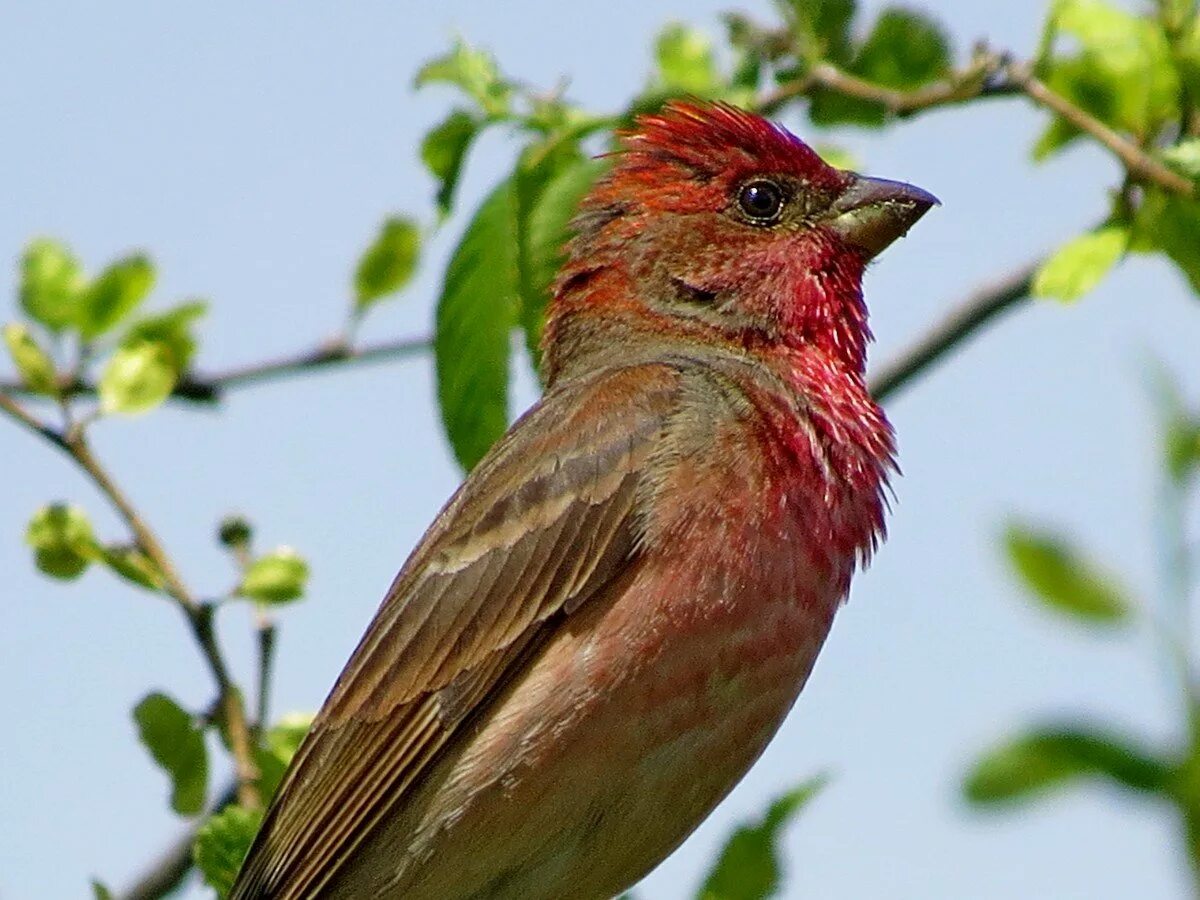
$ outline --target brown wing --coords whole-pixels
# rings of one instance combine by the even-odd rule
[[[408,790],[470,715],[480,710],[557,625],[556,613],[568,614],[622,571],[636,550],[640,528],[635,509],[640,473],[673,406],[678,383],[672,370],[662,365],[622,369],[554,391],[522,418],[470,476],[441,513],[397,577],[294,760],[232,892],[231,899],[313,897],[382,817],[404,802]]]

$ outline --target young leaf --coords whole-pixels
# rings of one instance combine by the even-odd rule
[[[784,828],[826,783],[825,777],[817,777],[775,800],[758,823],[739,827],[729,838],[699,893],[699,900],[764,900],[777,894],[781,881],[781,866],[777,844]]]
[[[100,406],[105,413],[142,414],[158,406],[170,395],[178,379],[178,374],[170,345],[164,341],[152,340],[138,340],[118,348],[106,364],[99,383]]]
[[[689,94],[701,97],[715,96],[721,86],[711,40],[701,32],[681,23],[672,23],[663,28],[656,41],[655,50],[658,72],[657,78],[658,86],[663,92],[670,94]]]
[[[1195,238],[1200,232],[1200,202],[1152,190],[1147,195],[1138,213],[1135,233],[1138,239],[1137,250],[1163,251],[1176,265],[1188,280],[1193,291],[1200,294],[1200,242]]]
[[[1164,443],[1167,472],[1176,483],[1182,484],[1194,473],[1200,470],[1200,419],[1194,418],[1184,415],[1178,415],[1167,422]]]
[[[145,341],[156,342],[164,348],[177,377],[189,369],[198,344],[193,331],[194,324],[207,313],[208,303],[193,299],[164,312],[142,318],[131,327],[122,339],[122,346],[129,347]]]
[[[420,156],[425,165],[439,183],[436,199],[440,214],[446,216],[452,207],[454,195],[467,151],[481,128],[483,123],[471,114],[460,109],[451,111],[448,117],[426,134],[421,143]]]
[[[470,46],[461,40],[457,40],[450,53],[427,62],[418,72],[415,79],[415,86],[419,87],[432,83],[446,83],[456,86],[476,101],[486,116],[503,117],[509,114],[512,86],[502,78],[493,57],[484,51]]]
[[[22,323],[7,323],[0,330],[14,364],[22,380],[32,391],[42,394],[55,395],[58,391],[54,364],[48,353],[39,346],[29,328]]]
[[[436,311],[434,349],[439,401],[443,423],[455,456],[464,469],[470,470],[507,427],[510,335],[518,320],[519,299],[515,189],[509,178],[494,189],[479,208],[449,261]]]
[[[850,27],[856,11],[856,0],[777,0],[789,22],[804,64],[808,65],[823,60],[841,64],[847,63],[852,53]]]
[[[1151,793],[1165,791],[1170,778],[1170,767],[1155,755],[1138,746],[1128,737],[1089,726],[1057,725],[1031,731],[1006,742],[983,755],[975,764],[964,780],[963,791],[967,800],[975,805],[986,806],[1032,799],[1056,787],[1088,777],[1100,777],[1132,790]]]
[[[1130,244],[1129,228],[1114,225],[1104,227],[1076,238],[1059,248],[1038,270],[1033,281],[1032,293],[1036,296],[1068,301],[1077,299],[1092,290],[1121,258]]]
[[[1129,610],[1124,593],[1108,578],[1079,556],[1077,552],[1058,537],[1013,523],[1006,531],[1005,542],[1010,562],[1028,590],[1049,608],[1086,622],[1105,624],[1121,622],[1127,618]]]
[[[1162,152],[1163,161],[1187,177],[1200,181],[1200,137],[1185,140],[1180,143],[1168,148]]]
[[[303,595],[309,575],[309,566],[305,560],[289,547],[281,547],[258,558],[249,565],[237,590],[237,594],[262,603],[281,604],[295,600]]]
[[[79,305],[79,329],[84,338],[91,339],[107,332],[121,322],[141,304],[153,286],[155,278],[154,266],[146,256],[136,255],[117,261],[104,270],[83,293]]]
[[[20,269],[19,301],[22,309],[34,320],[53,331],[59,331],[74,323],[77,318],[79,297],[84,284],[84,276],[78,261],[64,245],[49,239],[36,239],[27,246],[21,258]]]
[[[138,727],[140,739],[157,763],[170,777],[172,784],[172,808],[181,815],[196,815],[203,808],[207,787],[208,765],[202,730],[196,726],[192,716],[178,705],[174,700],[162,693],[151,693],[134,708],[134,718]]]
[[[212,817],[198,830],[193,848],[194,861],[205,883],[214,888],[219,898],[226,898],[261,824],[263,814],[261,810],[249,810],[237,805],[231,805]]]
[[[111,890],[102,882],[97,879],[92,879],[91,884],[93,900],[114,900],[114,896]]]
[[[55,504],[42,507],[36,512],[27,527],[26,541],[34,550],[36,567],[49,576],[65,580],[73,579],[81,575],[97,552],[97,545],[91,525],[84,512],[78,507],[61,504]]]
[[[153,591],[161,590],[165,582],[161,571],[142,550],[134,546],[114,545],[102,549],[100,558],[114,573],[134,584]]]
[[[357,310],[363,311],[385,296],[401,289],[410,280],[417,263],[420,247],[420,231],[416,223],[409,218],[393,217],[386,220],[374,242],[369,246],[360,258],[355,271],[355,303]]]

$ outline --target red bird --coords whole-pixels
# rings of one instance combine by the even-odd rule
[[[546,394],[486,456],[438,516],[397,577],[291,766],[231,895],[235,900],[327,897],[420,900],[605,900],[636,882],[683,841],[743,776],[777,730],[806,681],[857,565],[866,561],[884,532],[885,485],[894,454],[891,428],[863,384],[868,328],[860,281],[869,260],[913,225],[937,201],[919,188],[834,169],[796,137],[759,117],[726,105],[676,103],[638,121],[611,170],[582,202],[544,335]]]

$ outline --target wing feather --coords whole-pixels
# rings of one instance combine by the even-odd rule
[[[408,790],[473,715],[479,714],[558,626],[558,621],[614,580],[629,564],[639,543],[639,485],[645,465],[677,402],[679,376],[670,366],[647,365],[607,371],[592,379],[556,390],[534,407],[481,463],[447,505],[401,571],[293,761],[230,897],[234,900],[314,897],[382,817],[405,802]]]

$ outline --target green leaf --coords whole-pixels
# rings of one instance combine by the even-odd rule
[[[46,575],[70,581],[82,574],[97,553],[97,545],[91,525],[82,509],[62,504],[52,504],[41,508],[35,514],[27,527],[26,541],[34,550],[36,567]]]
[[[475,214],[449,261],[436,309],[434,348],[439,402],[444,426],[457,461],[469,471],[507,428],[510,335],[519,318],[519,290],[516,229],[516,198],[512,179],[507,179],[492,191]]]
[[[1090,727],[1067,724],[1040,728],[1006,742],[983,755],[964,779],[963,790],[966,800],[976,805],[989,806],[1033,799],[1055,788],[1090,777],[1099,777],[1135,791],[1152,793],[1164,791],[1169,783],[1170,767],[1123,735]]]
[[[861,161],[850,151],[843,147],[822,142],[814,147],[820,157],[829,165],[839,169],[854,171],[861,171]]]
[[[419,87],[432,83],[446,83],[456,86],[477,102],[483,112],[488,116],[503,117],[509,115],[512,86],[501,76],[493,57],[484,51],[470,46],[460,39],[456,41],[450,52],[423,65],[416,75],[415,86]]]
[[[569,225],[576,213],[581,200],[607,166],[606,162],[582,157],[573,143],[568,149],[550,155],[531,168],[520,167],[517,174],[519,263],[520,321],[535,368],[540,364],[540,341],[553,281],[564,259],[564,246],[569,236]]]
[[[33,391],[41,394],[56,395],[58,391],[55,368],[53,361],[47,352],[39,346],[30,329],[22,323],[7,323],[0,330],[14,364],[23,382]]]
[[[856,8],[856,0],[777,0],[789,24],[803,64],[807,66],[822,60],[843,64],[849,61],[853,51],[850,31]]]
[[[1129,13],[1103,0],[1057,0],[1051,10],[1051,48],[1057,48],[1057,35],[1072,39],[1078,52],[1052,56],[1045,64],[1042,79],[1053,89],[1115,129],[1141,137],[1151,136],[1164,124],[1178,117],[1179,80],[1164,33],[1152,18]],[[1035,159],[1044,159],[1080,134],[1060,119],[1055,119],[1035,146]]]
[[[258,786],[265,801],[273,796],[292,758],[311,727],[313,715],[304,713],[293,713],[284,717],[266,733],[263,745],[256,751],[256,760],[260,773]]]
[[[166,582],[161,571],[145,553],[137,547],[124,545],[114,545],[102,548],[100,560],[116,574],[134,584],[153,591],[160,591]]]
[[[219,898],[226,898],[261,824],[263,813],[259,810],[249,810],[236,805],[231,805],[212,817],[198,830],[193,848],[193,858],[206,884],[215,889]]]
[[[420,230],[416,223],[409,218],[393,217],[386,220],[374,242],[365,250],[356,267],[354,283],[356,309],[362,312],[380,299],[399,290],[406,285],[411,278],[418,260],[420,248]]]
[[[1136,248],[1141,251],[1162,251],[1173,261],[1187,279],[1193,291],[1200,293],[1200,242],[1195,238],[1200,232],[1200,202],[1186,199],[1157,190],[1150,190],[1139,210],[1135,224]]]
[[[738,828],[728,840],[699,893],[699,900],[761,900],[777,895],[781,881],[781,867],[778,844],[784,828],[826,783],[824,776],[813,779],[775,800],[759,822]]]
[[[1129,228],[1114,225],[1104,227],[1076,238],[1059,248],[1039,269],[1033,279],[1032,293],[1036,296],[1068,301],[1077,299],[1092,290],[1121,258],[1130,244]]]
[[[207,789],[208,763],[202,730],[197,726],[192,716],[167,695],[155,692],[146,697],[134,708],[134,718],[138,727],[140,739],[157,763],[170,777],[172,784],[172,808],[181,815],[195,815],[203,809]]]
[[[118,348],[106,364],[99,383],[100,406],[105,413],[142,414],[158,406],[170,395],[178,380],[178,373],[170,343],[156,340],[138,340]]]
[[[928,16],[908,9],[889,7],[881,13],[870,33],[846,67],[850,73],[881,86],[901,90],[911,90],[947,76],[951,67],[950,44],[940,24]],[[814,123],[822,125],[851,124],[877,127],[885,121],[886,111],[882,105],[869,101],[848,97],[832,91],[820,90],[812,94],[810,116]]]
[[[700,31],[678,22],[666,26],[656,39],[655,48],[658,87],[667,94],[690,94],[700,97],[712,97],[719,91],[721,84],[711,40]]]
[[[21,258],[20,269],[19,301],[22,309],[33,319],[53,331],[60,331],[77,320],[79,298],[86,279],[77,260],[65,246],[55,240],[36,239],[27,246]]]
[[[263,603],[278,604],[294,601],[303,595],[309,575],[309,567],[306,561],[291,548],[281,547],[258,558],[249,565],[237,590],[237,594]]]
[[[1200,419],[1179,415],[1171,419],[1167,424],[1164,444],[1167,472],[1176,483],[1182,484],[1193,474],[1200,470]]]
[[[439,183],[436,199],[441,216],[447,215],[452,207],[454,195],[467,151],[484,123],[471,114],[457,108],[444,120],[426,134],[421,143],[420,156],[425,165]]]
[[[91,879],[91,884],[93,900],[114,900],[114,895],[110,888],[102,882],[97,879]]]
[[[122,340],[122,347],[132,347],[143,342],[156,342],[164,348],[176,375],[181,375],[189,369],[198,345],[193,330],[194,324],[207,313],[208,303],[198,300],[186,302],[164,312],[142,318],[129,329]]]
[[[1006,530],[1005,543],[1010,562],[1028,590],[1047,607],[1080,620],[1102,624],[1122,622],[1129,614],[1128,603],[1122,590],[1110,579],[1086,561],[1061,538],[1014,523]]]
[[[1195,180],[1200,180],[1200,138],[1190,138],[1166,149],[1162,153],[1163,161],[1180,173]]]
[[[154,266],[146,256],[136,255],[117,261],[104,270],[83,293],[79,306],[79,327],[84,338],[91,339],[107,332],[122,321],[139,306],[152,289],[155,278]]]

